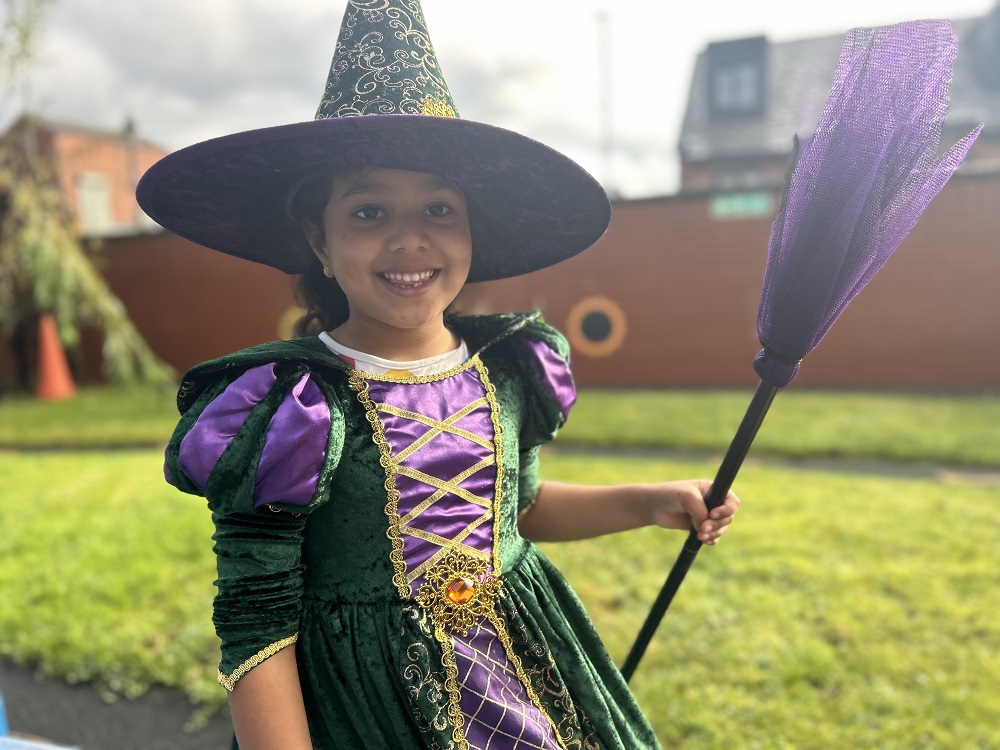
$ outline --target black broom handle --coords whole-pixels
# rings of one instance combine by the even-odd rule
[[[705,501],[710,511],[723,503],[775,396],[780,389],[762,381],[757,388],[749,406],[722,462]],[[703,544],[698,540],[696,530],[691,530],[685,543],[650,611],[621,669],[626,682],[630,680],[672,600]]]

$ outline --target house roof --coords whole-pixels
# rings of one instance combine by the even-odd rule
[[[693,75],[679,143],[680,156],[685,163],[734,158],[786,155],[791,152],[793,133],[808,133],[818,120],[833,78],[843,39],[840,35],[768,44],[765,83],[767,102],[763,115],[729,119],[709,117],[708,50],[699,53]],[[1000,71],[1000,6],[1000,2],[987,17],[952,21],[959,47],[951,90],[951,107],[945,128],[968,132],[981,122],[1000,125],[1000,82],[984,83],[982,70]]]
[[[41,117],[30,113],[25,113],[16,119],[1,137],[5,138],[9,135],[19,132],[25,127],[30,126],[42,131],[52,134],[70,133],[84,135],[94,138],[113,141],[129,141],[135,145],[157,149],[167,153],[162,147],[141,137],[136,136],[131,122],[127,121],[122,129],[116,130],[104,129]]]

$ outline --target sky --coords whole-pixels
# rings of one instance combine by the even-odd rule
[[[709,42],[763,35],[776,42],[842,34],[851,27],[881,25],[919,18],[962,18],[986,15],[996,0],[843,0],[834,2],[710,0],[682,4],[672,0],[423,0],[423,9],[437,54],[461,116],[514,130],[547,143],[578,161],[610,190],[627,198],[674,193],[678,184],[677,144],[695,57]],[[51,0],[28,84],[2,96],[0,125],[27,109],[53,120],[116,131],[131,117],[140,136],[170,151],[212,137],[238,131],[312,119],[322,91],[346,0]],[[601,146],[611,133],[610,159]]]

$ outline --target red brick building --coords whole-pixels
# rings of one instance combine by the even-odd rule
[[[120,132],[111,132],[43,120],[24,115],[10,129],[4,138],[51,160],[62,191],[78,222],[81,235],[92,237],[132,234],[156,229],[156,225],[140,210],[134,196],[135,185],[146,169],[167,153],[161,148],[137,137],[131,122],[127,122]]]

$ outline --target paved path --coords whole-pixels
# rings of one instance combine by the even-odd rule
[[[192,715],[192,707],[180,692],[157,688],[138,699],[106,703],[94,688],[84,685],[70,685],[58,680],[38,680],[30,669],[0,663],[0,689],[3,693],[10,731],[34,736],[82,750],[228,750],[231,745],[231,724],[227,715],[216,715],[203,730],[186,732],[184,727]]]

